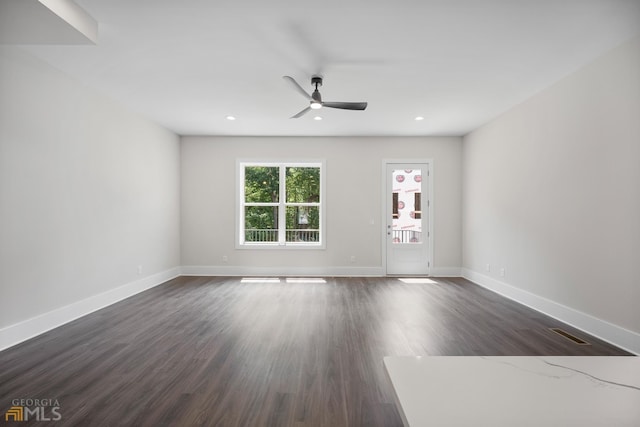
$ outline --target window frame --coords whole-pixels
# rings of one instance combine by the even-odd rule
[[[322,250],[326,249],[325,192],[326,185],[325,180],[326,161],[322,159],[296,160],[295,161],[283,160],[238,159],[236,163],[236,223],[235,230],[236,234],[235,243],[237,249],[274,249],[278,250],[289,249],[303,249]],[[287,167],[316,167],[320,169],[320,182],[319,201],[306,203],[286,203],[286,171]],[[245,167],[279,167],[279,202],[245,202]],[[245,242],[245,206],[278,206],[278,241],[272,242]],[[315,242],[286,242],[286,208],[297,206],[318,207],[319,221],[319,240]]]

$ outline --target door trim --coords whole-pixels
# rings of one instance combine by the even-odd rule
[[[386,173],[388,165],[399,164],[423,164],[428,166],[429,171],[428,188],[429,196],[427,201],[428,207],[428,234],[427,239],[428,243],[428,271],[427,276],[431,276],[431,273],[434,268],[433,262],[434,258],[434,225],[435,221],[434,210],[434,179],[435,175],[434,168],[434,161],[430,158],[418,158],[410,159],[404,158],[394,159],[383,159],[381,166],[381,217],[380,215],[382,269],[384,276],[387,276],[387,232],[386,228],[387,224],[387,207],[386,192],[387,188]]]

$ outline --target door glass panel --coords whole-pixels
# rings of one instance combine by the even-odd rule
[[[414,192],[414,213],[413,218],[417,219],[421,219],[421,213],[422,215],[421,206],[421,194],[420,192],[416,192],[415,194]]]
[[[422,229],[422,209],[421,205],[422,179],[421,169],[405,169],[401,170],[393,170],[392,177],[392,242],[395,244],[419,244],[423,243]]]
[[[393,193],[392,194],[392,205],[393,203],[392,211],[392,215],[395,220],[399,217],[399,212],[398,214],[399,208],[399,194],[395,192]]]

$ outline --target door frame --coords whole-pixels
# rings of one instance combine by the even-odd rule
[[[428,233],[427,237],[428,253],[427,261],[428,263],[428,271],[427,276],[430,276],[433,269],[434,249],[434,183],[434,162],[432,158],[416,158],[412,159],[402,158],[399,159],[393,158],[382,159],[381,172],[381,187],[382,191],[381,204],[381,247],[383,275],[387,277],[387,211],[388,207],[387,194],[387,166],[397,164],[406,164],[427,165],[429,173],[427,181],[428,197],[426,201],[428,212],[428,223],[427,227]]]

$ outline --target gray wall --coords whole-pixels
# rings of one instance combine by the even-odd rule
[[[179,138],[172,133],[129,112],[17,48],[0,47],[0,298],[0,328],[37,316],[179,265]]]
[[[428,138],[374,137],[281,138],[271,137],[183,137],[181,146],[182,160],[182,266],[206,266],[212,268],[192,271],[249,274],[272,266],[275,274],[291,271],[299,272],[298,266],[308,273],[345,274],[379,273],[382,265],[381,248],[381,181],[382,159],[432,158],[434,162],[434,271],[460,271],[461,260],[461,138],[455,137]],[[289,160],[326,159],[326,209],[327,239],[326,250],[257,250],[235,249],[236,183],[236,160],[240,159]],[[350,263],[351,255],[356,257],[356,263]],[[227,263],[222,262],[223,256],[229,257]]]
[[[635,39],[609,53],[465,137],[463,144],[463,259],[466,270],[497,280],[534,295],[636,333],[640,333],[640,283],[637,278],[637,268],[640,261],[640,39]],[[640,335],[630,334],[635,351],[640,351]],[[505,277],[499,276],[500,268],[505,268]],[[486,264],[491,264],[491,271],[486,272]]]

